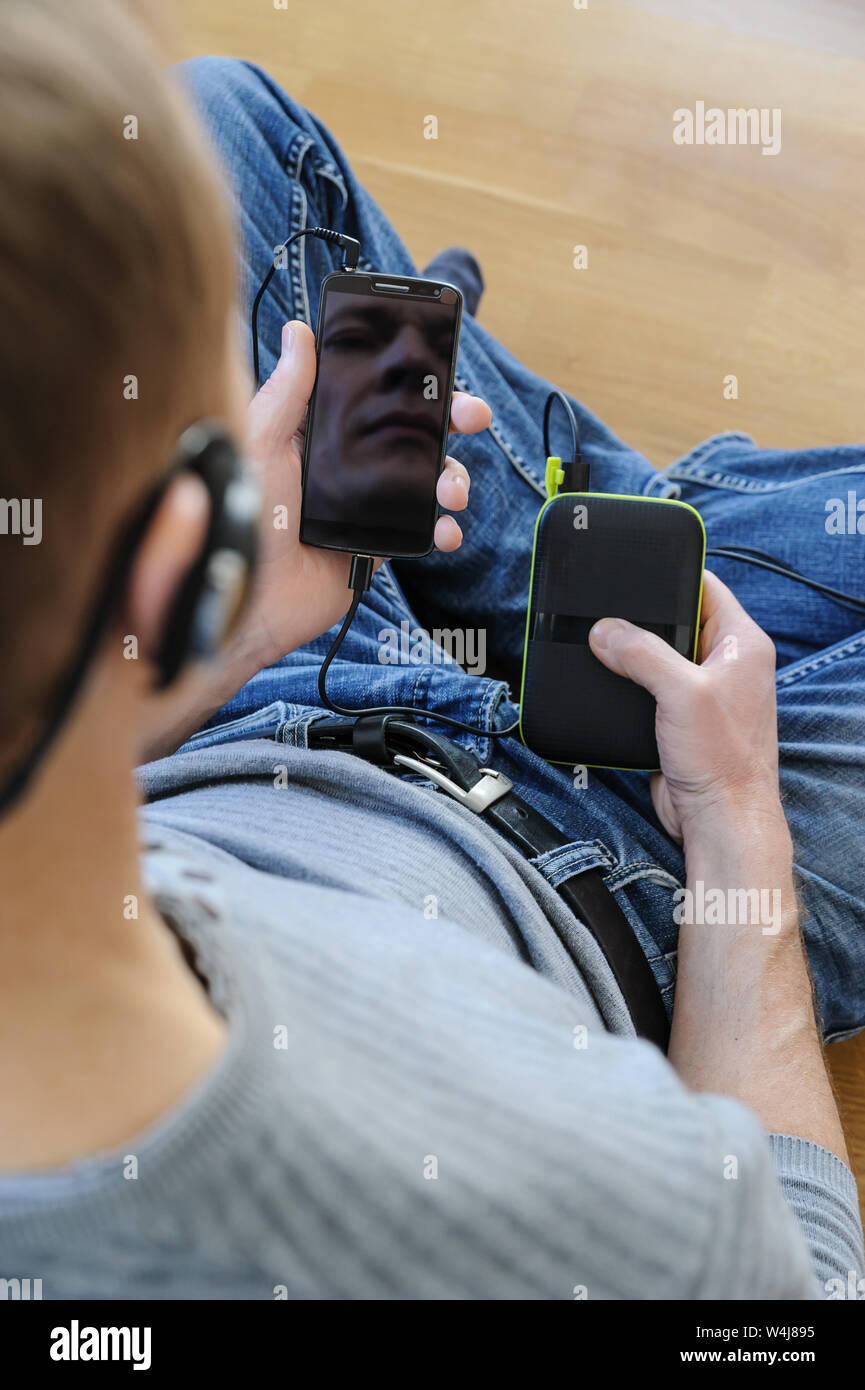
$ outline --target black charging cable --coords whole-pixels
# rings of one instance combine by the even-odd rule
[[[416,707],[395,705],[349,709],[335,703],[326,692],[326,676],[353,622],[362,598],[372,581],[375,562],[371,556],[354,555],[351,561],[348,586],[352,591],[352,600],[339,631],[321,665],[318,678],[318,693],[323,706],[342,717],[401,715],[419,717],[462,731],[493,738],[507,737],[519,729],[519,719],[501,730],[483,729],[437,712]],[[706,556],[729,559],[761,568],[802,584],[844,606],[865,614],[865,601],[804,575],[774,558],[749,547],[723,547],[707,549]],[[549,423],[552,408],[557,399],[563,405],[572,428],[573,460],[563,461],[565,491],[587,491],[589,487],[589,467],[582,461],[578,425],[569,401],[562,391],[555,389],[547,396],[543,424],[545,454],[550,457]]]
[[[304,236],[312,236],[343,248],[344,254],[342,269],[346,271],[353,271],[357,267],[360,251],[360,244],[358,240],[335,230],[317,226],[302,229],[291,236],[283,243],[275,249],[273,261],[254,299],[251,314],[251,331],[254,375],[256,390],[260,387],[260,372],[258,330],[258,314],[261,301],[268,288],[281,260],[287,253],[288,248]]]
[[[412,706],[378,706],[352,710],[335,704],[326,693],[327,673],[351,626],[363,596],[372,582],[374,567],[373,556],[352,555],[348,587],[352,590],[352,600],[339,631],[321,665],[318,678],[318,692],[323,705],[338,715],[346,717],[400,715],[419,717],[462,731],[497,738],[509,736],[519,728],[519,719],[501,730],[484,729],[436,712]],[[345,251],[342,270],[351,271],[357,267],[361,247],[357,239],[331,229],[317,226],[301,229],[276,248],[273,261],[254,299],[251,314],[253,365],[256,389],[260,386],[260,365],[258,335],[259,307],[280,262],[290,246],[307,235],[341,247]],[[566,416],[571,434],[572,458],[561,460],[563,478],[560,484],[565,492],[586,492],[590,490],[590,466],[582,457],[579,425],[569,399],[560,388],[552,387],[546,398],[543,419],[544,457],[553,457],[550,437],[550,424],[553,407],[558,401]],[[748,547],[723,546],[707,550],[706,555],[750,564],[802,584],[859,613],[865,613],[864,600],[804,575],[771,556]]]
[[[569,423],[572,442],[572,458],[560,460],[563,474],[561,485],[564,492],[585,492],[590,490],[590,469],[588,463],[582,460],[579,428],[574,411],[566,395],[561,389],[554,387],[549,393],[545,403],[543,421],[544,453],[546,460],[554,456],[551,446],[549,425],[553,406],[558,401],[564,410]]]
[[[327,672],[351,626],[363,596],[373,582],[374,558],[366,555],[352,555],[348,587],[353,591],[351,603],[340,629],[320,667],[318,678],[318,692],[322,704],[335,713],[345,717],[394,715],[421,718],[458,730],[490,738],[501,738],[511,735],[519,728],[519,719],[502,729],[489,729],[472,725],[436,711],[414,706],[391,705],[350,710],[337,704],[328,696],[326,689]]]
[[[723,546],[706,550],[706,555],[733,560],[760,568],[803,585],[858,613],[865,613],[865,600],[806,576],[772,556],[747,546]],[[590,466],[582,460],[579,429],[573,409],[565,393],[558,388],[553,388],[547,396],[544,410],[543,427],[545,456],[549,459],[552,455],[549,430],[552,407],[558,401],[564,410],[570,425],[573,459],[561,461],[563,473],[561,487],[564,492],[585,492],[590,490]]]
[[[399,715],[419,717],[462,731],[489,737],[505,737],[518,729],[519,720],[501,730],[489,730],[440,714],[417,707],[392,705],[351,710],[338,705],[330,699],[325,689],[327,673],[351,626],[364,593],[369,589],[374,573],[374,557],[354,554],[351,561],[348,587],[353,591],[352,600],[339,631],[320,668],[318,680],[318,690],[322,704],[335,713],[345,717]],[[283,257],[291,245],[302,237],[311,236],[341,247],[345,252],[342,269],[349,272],[357,267],[361,245],[356,239],[331,229],[320,227],[302,228],[275,249],[273,261],[254,299],[251,314],[251,330],[254,376],[257,390],[260,385],[260,361],[258,337],[258,316],[260,304]]]
[[[318,693],[322,704],[333,712],[344,717],[400,715],[419,717],[461,731],[492,738],[503,738],[515,733],[519,727],[519,719],[499,730],[481,728],[435,711],[409,706],[385,706],[350,709],[338,705],[326,694],[326,676],[352,624],[363,595],[372,583],[374,560],[368,556],[354,555],[351,562],[348,587],[353,591],[351,603],[339,631],[321,665],[318,678]],[[569,423],[572,443],[572,458],[562,461],[563,484],[565,491],[587,491],[589,486],[589,466],[582,461],[579,429],[573,409],[566,395],[558,388],[553,388],[548,395],[544,408],[543,427],[545,457],[551,457],[550,420],[553,407],[557,400],[563,408]]]
[[[463,731],[494,738],[509,736],[519,728],[519,720],[500,730],[481,729],[437,712],[410,706],[385,706],[350,709],[337,705],[326,693],[327,673],[353,622],[364,593],[369,588],[373,578],[374,560],[369,556],[354,555],[351,562],[348,587],[353,591],[351,603],[340,629],[319,670],[318,691],[323,705],[335,713],[345,717],[399,715],[413,715]],[[706,556],[735,560],[761,568],[802,584],[855,611],[865,613],[865,601],[806,576],[759,551],[746,547],[718,547],[706,550]],[[548,418],[545,414],[545,433]]]

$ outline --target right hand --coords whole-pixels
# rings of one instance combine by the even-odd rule
[[[657,815],[670,835],[679,842],[735,812],[780,813],[774,643],[748,615],[731,592],[712,572],[705,572],[698,665],[687,660],[660,637],[618,618],[604,618],[591,629],[590,645],[597,658],[612,671],[639,683],[657,699],[656,732],[662,772],[653,776],[652,797]]]

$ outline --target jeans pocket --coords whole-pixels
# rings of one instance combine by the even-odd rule
[[[681,477],[688,478],[696,472],[702,478],[703,474],[713,472],[707,466],[711,458],[733,453],[738,462],[741,456],[740,449],[755,451],[758,447],[753,437],[741,431],[722,431],[704,440],[687,453],[676,460],[663,470],[661,476],[677,478]]]
[[[677,931],[673,918],[673,894],[681,885],[674,876],[652,861],[645,859],[621,863],[601,839],[572,842],[537,856],[531,862],[556,890],[570,878],[596,868],[603,870],[605,884],[627,919],[651,967],[666,1003],[670,1006],[676,974],[676,945]]]

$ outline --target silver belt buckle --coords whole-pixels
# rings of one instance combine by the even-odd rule
[[[401,766],[427,777],[457,801],[479,815],[511,791],[513,784],[503,773],[488,768],[481,768],[482,777],[468,792],[460,787],[437,766],[418,758],[396,753],[392,761]]]

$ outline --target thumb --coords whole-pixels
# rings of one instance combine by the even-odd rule
[[[257,393],[249,408],[250,433],[254,437],[266,436],[270,444],[288,443],[296,432],[302,420],[314,384],[316,371],[315,339],[310,327],[301,321],[293,320],[283,326],[281,341],[281,354],[273,371]]]
[[[692,665],[659,636],[619,618],[605,618],[594,624],[589,635],[590,647],[597,658],[614,673],[632,680],[646,689],[659,701],[675,687],[679,688],[693,670]]]

